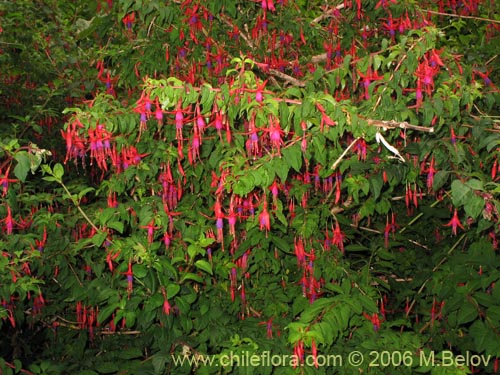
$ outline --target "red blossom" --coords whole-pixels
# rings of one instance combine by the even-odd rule
[[[459,227],[462,229],[464,229],[464,227],[461,223],[458,217],[458,211],[456,208],[454,211],[454,214],[451,220],[446,224],[443,226],[451,227],[452,229],[452,234],[455,235],[457,234],[457,227]]]

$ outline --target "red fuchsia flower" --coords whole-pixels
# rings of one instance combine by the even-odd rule
[[[238,216],[236,211],[235,210],[235,202],[233,197],[231,197],[231,199],[229,209],[229,213],[226,217],[228,221],[230,235],[234,238],[236,237],[236,232],[235,227],[237,220]]]
[[[359,160],[366,161],[367,155],[367,146],[366,142],[364,138],[359,138],[354,147],[354,152],[356,152],[358,159]]]
[[[283,144],[282,136],[284,133],[281,128],[280,125],[279,121],[277,118],[270,116],[269,119],[269,130],[268,128],[270,142],[273,149],[277,151],[277,155],[280,156],[281,154],[281,147]]]
[[[175,119],[176,135],[176,139],[179,141],[183,141],[183,136],[182,132],[184,121],[184,111],[183,111],[181,106],[182,102],[180,99],[177,108],[175,112]]]
[[[259,103],[262,103],[263,99],[263,90],[264,90],[267,83],[267,80],[265,81],[257,87],[256,92],[255,100]]]
[[[46,226],[44,226],[44,228],[42,238],[41,240],[37,239],[35,239],[35,243],[37,250],[41,253],[43,253],[45,245],[46,245],[47,235]]]
[[[493,83],[490,77],[489,76],[490,72],[488,72],[484,73],[478,70],[474,70],[473,73],[481,78],[485,87],[491,88],[493,91],[497,91],[498,92],[499,90]]]
[[[391,4],[397,4],[397,1],[395,0],[381,0],[376,4],[375,9],[377,9],[381,7],[384,9],[387,9],[390,5]]]
[[[382,321],[380,319],[378,313],[373,313],[372,315],[366,314],[368,313],[363,312],[363,314],[365,317],[367,319],[371,321],[374,330],[376,333],[379,329]]]
[[[432,57],[435,55],[431,55],[431,60],[430,62],[426,54],[422,61],[417,68],[415,74],[417,77],[417,84],[419,81],[421,87],[425,92],[428,96],[432,96],[432,92],[434,91],[434,79],[435,75],[439,72],[440,68],[441,61]]]
[[[272,12],[276,11],[275,7],[274,2],[273,0],[261,0],[261,5],[263,10],[266,11],[268,10]]]
[[[265,200],[264,199],[263,208],[259,216],[259,223],[261,232],[264,228],[266,231],[266,235],[267,237],[267,233],[270,229],[270,216],[267,210],[267,201]]]
[[[64,163],[66,163],[70,159],[84,158],[86,153],[86,142],[78,133],[78,129],[84,128],[78,119],[76,119],[68,125],[66,130],[61,130],[61,134],[64,139],[66,143],[66,157]]]
[[[5,174],[1,177],[0,178],[0,183],[2,187],[2,196],[5,197],[8,192],[9,184],[11,182],[17,182],[17,180],[15,179],[9,179],[9,175],[10,167],[11,166],[7,167]],[[0,172],[1,174],[1,170]]]
[[[128,266],[128,270],[123,274],[126,276],[128,285],[127,287],[128,297],[130,300],[130,296],[133,290],[133,267],[131,262],[129,260]]]
[[[147,229],[147,233],[148,243],[151,244],[154,240],[154,231],[159,229],[162,227],[159,227],[155,226],[155,221],[153,218],[149,224],[145,226],[141,226],[141,228]]]
[[[341,230],[338,222],[337,220],[333,233],[332,244],[335,246],[344,254],[344,247],[345,235]]]
[[[306,254],[302,238],[299,237],[294,239],[294,250],[297,260],[298,265],[302,267],[306,265]]]
[[[266,329],[266,336],[268,339],[272,339],[273,337],[273,321],[274,317],[272,317],[266,321],[258,323],[260,325],[265,325]]]
[[[386,226],[384,230],[384,244],[386,248],[388,248],[389,242],[389,237],[391,232],[394,235],[398,227],[398,225],[395,221],[395,215],[393,212],[391,216],[392,218],[391,222],[389,222],[389,217],[387,217]]]
[[[247,132],[249,136],[246,142],[245,147],[246,145],[247,154],[252,156],[254,160],[261,155],[261,149],[259,137],[255,123],[255,119],[256,115],[254,111],[251,117],[247,124]]]
[[[326,111],[323,106],[319,103],[316,103],[316,106],[318,110],[319,110],[321,114],[320,131],[323,131],[324,127],[324,125],[330,126],[334,126],[336,123],[327,115]]]
[[[383,76],[379,76],[377,72],[373,73],[371,67],[368,67],[366,74],[365,72],[364,74],[358,71],[358,75],[362,78],[361,81],[363,87],[365,100],[370,100],[369,89],[370,84],[374,81],[383,79],[384,77]]]
[[[429,191],[431,190],[433,186],[434,178],[435,174],[437,171],[435,168],[435,160],[434,156],[433,156],[430,163],[429,168],[428,168],[424,171],[427,172],[427,187]]]
[[[311,348],[311,353],[313,358],[313,362],[315,367],[318,368],[319,365],[317,357],[317,347],[314,338],[312,339]]]
[[[9,205],[7,205],[7,216],[3,219],[0,221],[5,223],[4,231],[9,235],[11,235],[13,232],[14,225],[17,223],[13,220],[12,213],[11,209]]]
[[[389,13],[389,18],[383,20],[385,21],[383,25],[382,26],[383,29],[387,30],[392,40],[394,40],[395,39],[396,31],[399,30],[399,21],[394,19],[393,18],[391,13]]]
[[[269,189],[271,192],[273,200],[273,202],[276,202],[277,198],[278,200],[278,196],[280,188],[280,187],[276,179],[272,182],[274,183],[269,187]]]
[[[135,12],[130,12],[132,13],[129,13],[122,18],[122,21],[125,26],[128,29],[126,30],[131,30],[132,27],[135,20]]]
[[[108,265],[110,271],[113,272],[114,268],[114,263],[113,263],[120,254],[120,251],[117,251],[113,252],[112,250],[108,249],[106,255],[106,262]]]
[[[199,134],[203,134],[206,126],[207,125],[205,120],[203,116],[201,114],[201,109],[199,104],[197,104],[196,107],[196,126],[198,130]]]
[[[193,129],[193,136],[192,136],[188,152],[188,160],[191,166],[195,163],[197,159],[200,160],[200,149],[202,141],[197,125]]]
[[[155,105],[155,117],[157,121],[159,126],[161,126],[163,122],[163,111],[160,104],[159,105],[159,100],[160,99],[156,98]]]
[[[41,292],[39,292],[38,296],[35,297],[33,303],[33,315],[37,315],[41,314],[42,310],[42,309],[45,305],[45,301],[43,296]]]
[[[168,300],[167,293],[164,287],[162,287],[161,290],[164,300],[162,308],[163,313],[167,315],[170,315],[171,310],[171,306]]]
[[[457,235],[457,227],[460,227],[463,231],[464,227],[461,223],[458,217],[458,211],[456,208],[454,211],[454,214],[451,220],[446,224],[443,226],[451,227],[452,229],[452,233],[453,235]]]
[[[127,146],[129,147],[124,147],[121,152],[121,158],[120,158],[123,164],[123,168],[124,170],[128,168],[130,166],[139,164],[143,157],[144,157],[150,154],[149,153],[139,154],[135,146]]]
[[[304,343],[302,340],[298,340],[294,345],[293,354],[294,358],[293,365],[294,368],[304,362]]]

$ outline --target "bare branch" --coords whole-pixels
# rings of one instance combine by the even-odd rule
[[[400,122],[393,120],[388,120],[390,121],[385,120],[365,119],[368,125],[383,128],[390,129],[394,129],[398,128],[403,129],[408,129],[425,132],[434,133],[434,127],[429,127],[414,125],[404,121]]]
[[[274,69],[270,69],[269,71],[271,75],[272,75],[279,78],[284,80],[295,86],[301,87],[305,87],[305,83],[293,77]]]

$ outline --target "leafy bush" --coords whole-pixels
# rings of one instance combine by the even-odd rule
[[[0,259],[0,369],[6,373],[56,374],[161,373],[326,373],[333,366],[338,373],[496,373],[500,354],[500,308],[498,290],[499,148],[497,43],[499,39],[498,13],[493,2],[407,1],[325,3],[317,1],[99,1],[94,4],[53,1],[2,3],[2,87],[1,176],[2,255]],[[288,363],[251,365],[243,359],[265,353],[291,359]],[[349,362],[356,351],[365,357],[358,367]]]

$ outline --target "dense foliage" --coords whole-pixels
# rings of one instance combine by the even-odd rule
[[[312,373],[431,374],[497,373],[500,354],[499,192],[500,109],[498,47],[500,40],[500,11],[495,1],[398,0],[362,1],[244,0],[176,1],[20,1],[0,3],[0,105],[1,251],[0,262],[0,373],[55,374]],[[293,356],[297,360],[280,366],[244,366],[236,361],[226,361],[223,366],[203,364],[203,359],[266,352]],[[321,356],[335,354],[347,358],[354,350],[366,355],[359,368],[344,363],[332,369],[319,362]],[[459,355],[483,355],[482,363],[445,363],[444,350]],[[401,353],[389,363],[374,353]],[[178,364],[172,354],[184,355],[196,361]]]

